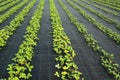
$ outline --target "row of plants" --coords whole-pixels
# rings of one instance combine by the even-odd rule
[[[70,0],[66,0],[69,4],[70,5],[75,9],[81,14],[83,15],[81,16],[83,16],[94,25],[96,26],[94,27],[96,27],[107,35],[117,43],[120,43],[120,34],[118,34],[118,33],[113,31],[112,29],[108,28],[99,22],[95,20],[97,19],[95,19],[88,14],[83,10],[81,9],[83,8],[81,8],[76,5],[71,1]]]
[[[116,5],[120,5],[120,4],[119,0],[105,0],[105,1],[116,4]]]
[[[33,53],[34,55],[34,51],[33,51],[35,46],[37,45],[38,36],[38,32],[40,29],[40,23],[41,21],[44,8],[44,6],[45,0],[41,0],[31,19],[28,26],[27,25],[26,31],[24,37],[23,43],[19,46],[19,50],[18,51],[15,55],[16,56],[12,59],[13,61],[13,63],[9,64],[7,69],[9,74],[8,80],[30,80],[30,79],[32,76],[31,72],[34,66],[31,64]],[[35,0],[31,0],[31,3],[33,4],[37,1]],[[32,4],[31,6],[33,6]]]
[[[106,16],[100,12],[97,11],[93,9],[89,6],[85,6],[87,5],[81,3],[77,0],[72,0],[80,6],[85,8],[92,13],[106,21],[110,23],[113,23],[118,25],[118,22],[117,21]]]
[[[113,76],[116,80],[119,80],[120,79],[120,75],[119,66],[118,64],[114,62],[114,55],[109,53],[108,53],[103,49],[102,48],[98,43],[97,39],[96,41],[92,34],[89,34],[87,30],[86,26],[77,20],[77,19],[78,18],[73,15],[72,14],[66,6],[61,0],[59,0],[59,2],[64,11],[65,11],[71,22],[72,23],[77,27],[78,31],[84,35],[84,38],[88,45],[89,46],[95,51],[98,51],[96,52],[100,53],[101,59],[101,65],[106,69],[109,74]],[[68,1],[70,0],[66,0]]]
[[[120,5],[117,5],[112,2],[112,3],[108,1],[98,0],[97,1],[111,6],[112,6],[120,8]]]
[[[96,0],[89,0],[91,1],[98,4],[102,6],[105,6],[117,11],[120,11],[120,8],[116,7],[103,3],[99,2]]]
[[[21,1],[20,0],[16,0],[4,6],[0,7],[0,13],[3,12],[9,8],[13,6],[17,3]]]
[[[50,15],[52,22],[51,21],[53,32],[53,46],[54,50],[58,55],[55,59],[57,63],[55,66],[57,69],[57,70],[54,75],[61,80],[84,80],[84,77],[83,79],[81,75],[83,74],[79,71],[78,72],[78,68],[77,66],[74,62],[74,60],[73,60],[76,54],[75,53],[71,45],[70,39],[68,37],[64,31],[63,26],[62,28],[62,23],[60,19],[60,16],[57,10],[55,5],[54,0],[50,0]]]
[[[102,10],[115,16],[119,16],[118,12],[115,12],[106,8],[100,7],[99,5],[93,4],[93,6]]]
[[[117,28],[120,29],[120,25],[117,25]]]
[[[25,5],[28,1],[29,0],[23,0],[21,3],[15,6],[8,11],[2,15],[0,15],[0,23],[4,22],[6,19],[10,17],[13,13],[17,12],[17,10],[18,10]]]
[[[15,0],[7,0],[2,2],[1,1],[0,6],[2,6]]]
[[[114,20],[109,18],[101,13],[94,10],[88,6],[86,6],[82,4],[78,1],[76,0],[72,0],[77,3],[81,6],[84,7],[91,12],[97,16],[110,23],[112,23],[116,24],[116,28],[120,29],[120,24],[116,21],[118,20]],[[94,4],[93,3],[93,5],[94,5]],[[103,9],[103,8],[102,7],[102,9]],[[116,13],[115,14],[116,16]]]
[[[24,20],[24,17],[27,16],[28,13],[32,7],[34,3],[32,1],[25,7],[24,8],[17,16],[16,14],[16,16],[10,23],[10,24],[6,26],[2,29],[0,31],[0,49],[1,49],[6,45],[7,41],[10,37],[12,34],[13,36],[14,31],[19,27]]]
[[[91,2],[86,0],[80,0],[88,4],[89,6],[91,3]]]
[[[110,14],[115,15],[113,16],[118,16],[119,15],[118,12],[113,11],[108,9],[95,4],[90,3],[90,1],[85,0],[81,0],[88,4],[90,4],[99,9]]]
[[[102,10],[115,16],[119,16],[119,13],[115,11],[109,10],[111,9],[104,8],[98,5],[94,4],[92,4],[93,6]],[[117,28],[120,29],[120,24],[119,25],[118,23]],[[83,1],[86,3],[87,1],[88,2],[90,1],[82,0]],[[110,1],[112,0],[108,0]],[[113,2],[115,2],[114,0]],[[87,4],[88,4],[89,3],[87,3]]]
[[[0,0],[1,3],[3,0]]]
[[[1,3],[3,0],[0,0]]]

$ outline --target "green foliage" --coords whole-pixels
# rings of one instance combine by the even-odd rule
[[[60,79],[63,80],[68,80],[66,79],[74,80],[78,80],[82,78],[82,76],[81,78],[82,73],[78,71],[78,67],[77,66],[74,62],[73,59],[75,56],[76,55],[74,51],[71,46],[71,43],[69,39],[65,33],[63,28],[62,27],[62,23],[60,19],[60,17],[55,6],[54,0],[50,0],[50,14],[52,22],[53,34],[53,42],[54,50],[58,55],[59,56],[55,58],[55,59],[57,63],[55,66],[58,70],[56,71],[54,75]],[[74,18],[71,19],[74,21],[76,21],[76,19]],[[86,31],[83,29],[81,29],[81,31]]]
[[[106,6],[117,11],[120,11],[120,8],[119,7],[115,7],[116,6],[116,4],[118,4],[119,5],[120,3],[116,3],[114,4],[115,1],[110,0],[112,1],[112,5],[106,4],[106,3],[101,2],[100,0],[89,0],[103,6]],[[115,5],[113,6],[113,5]],[[119,2],[119,1],[118,2]]]
[[[92,13],[106,21],[110,23],[117,24],[118,24],[117,20],[112,19],[106,16],[100,12],[97,11],[92,8],[91,8],[88,6],[83,4],[76,0],[73,0],[74,2],[80,5],[80,6],[85,8]]]
[[[5,1],[0,3],[0,6],[2,6],[10,2],[15,1],[13,0],[7,0]]]
[[[120,34],[119,34],[116,32],[112,31],[112,29],[108,28],[97,21],[95,20],[97,19],[95,19],[88,14],[83,10],[81,9],[83,8],[81,8],[76,5],[74,5],[74,3],[72,1],[68,0],[66,0],[69,4],[81,14],[89,21],[93,24],[100,30],[106,34],[117,43],[120,43]]]
[[[7,41],[11,35],[13,35],[14,32],[17,28],[18,27],[20,26],[22,21],[24,21],[24,18],[31,8],[32,6],[31,7],[32,3],[32,2],[27,6],[17,15],[16,16],[10,23],[10,24],[6,26],[2,29],[0,31],[0,49],[5,46]],[[28,0],[26,0],[24,1],[14,8],[18,8],[18,9],[24,5],[24,4],[28,2]],[[11,13],[11,12],[12,11],[8,12]],[[1,17],[0,20],[2,20]],[[4,16],[3,15],[3,17],[4,17]]]
[[[118,28],[120,29],[120,24],[118,24],[117,27]]]
[[[12,1],[12,2],[6,5],[1,7],[0,10],[0,12],[3,12],[7,9],[11,7],[15,4],[19,2],[21,0],[15,0],[17,1]]]
[[[119,15],[118,12],[113,11],[106,8],[104,8],[98,5],[94,4],[93,5],[93,6],[102,10],[106,12],[115,16],[118,16]]]
[[[9,64],[7,69],[9,74],[8,80],[26,80],[30,79],[31,76],[32,78],[31,72],[33,68],[33,65],[31,65],[32,57],[34,52],[33,51],[35,45],[36,47],[37,43],[36,41],[38,40],[37,34],[40,28],[39,21],[40,23],[42,16],[42,14],[44,7],[43,8],[44,4],[45,1],[43,0],[41,1],[40,2],[37,9],[35,11],[33,16],[30,21],[30,25],[27,27],[26,32],[25,34],[23,43],[21,44],[17,53],[13,59],[12,58],[13,62],[14,63]],[[29,11],[30,8],[35,5],[36,0],[32,0],[26,8],[27,9],[29,9],[24,11]]]
[[[119,69],[119,65],[113,62],[114,60],[114,55],[112,54],[107,53],[106,51],[102,49],[102,48],[94,38],[93,35],[89,34],[87,31],[87,30],[83,24],[78,21],[77,18],[75,18],[63,3],[61,0],[59,0],[59,2],[61,6],[68,16],[73,24],[77,27],[79,32],[80,32],[83,33],[85,40],[86,40],[87,44],[91,47],[93,47],[91,48],[95,51],[99,51],[97,52],[101,53],[101,63],[103,67],[107,70],[109,74],[113,75],[113,77],[117,80],[119,80],[119,77],[120,73],[118,67]],[[66,1],[70,4],[72,5],[70,6],[75,6],[71,1],[67,0]],[[84,28],[86,32],[84,33],[82,32],[84,31],[79,30],[79,28]],[[92,18],[87,19],[90,21],[94,21],[94,19]],[[81,9],[81,13],[84,15],[88,15],[87,16],[89,15],[85,14]],[[59,64],[55,67],[60,68],[61,68],[60,64]],[[67,65],[66,67],[65,65],[63,69],[67,69]],[[96,22],[97,25],[102,26],[101,24],[98,23],[98,25]],[[80,10],[75,7],[74,8],[76,9],[80,11]],[[62,61],[64,60],[62,59],[61,63],[64,63]],[[105,29],[102,27],[101,27],[101,29]],[[72,20],[74,17],[74,21]],[[58,76],[61,76],[59,75],[55,74]],[[58,58],[61,59],[61,58],[62,57]],[[77,25],[76,23],[77,21]],[[79,27],[78,25],[79,23]],[[108,32],[110,32],[109,30]]]
[[[24,0],[24,1],[17,5],[12,8],[4,14],[2,15],[0,15],[0,23],[4,22],[5,20],[18,10],[24,5],[26,5],[24,4],[28,2],[28,0]],[[7,6],[6,5],[4,9],[4,7],[0,8],[0,12],[5,10],[6,8],[7,10]],[[10,4],[13,4],[20,1],[21,0],[15,0],[17,1],[12,1],[14,2]],[[10,6],[9,4],[8,6]]]

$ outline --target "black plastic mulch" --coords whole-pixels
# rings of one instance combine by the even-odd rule
[[[78,6],[82,8],[90,15],[94,18],[99,22],[103,24],[105,26],[109,28],[118,33],[120,33],[120,30],[115,27],[118,25],[114,24],[111,24],[98,16],[92,13],[88,10],[78,5]],[[94,10],[97,10],[95,11],[99,12],[105,16],[111,19],[117,20],[111,15],[108,16],[108,14],[106,14],[100,10],[96,8],[91,5],[88,5],[81,1],[78,1],[84,5],[86,5]],[[119,20],[120,20],[119,18],[118,22],[119,24]],[[75,4],[77,5],[76,2]]]
[[[68,5],[66,5],[74,15],[75,16],[79,19],[78,20],[84,24],[88,30],[88,32],[92,34],[96,40],[97,40],[101,47],[109,53],[113,53],[115,57],[115,63],[116,61],[119,65],[120,63],[120,61],[119,54],[120,56],[119,52],[120,48],[119,44],[117,44],[105,34],[97,28],[91,23],[87,20],[85,19],[86,18],[81,15],[82,14],[77,13],[79,12],[77,11],[70,6],[69,7],[68,3],[64,1],[64,3],[65,3]],[[84,9],[82,10],[85,10],[89,15],[93,15],[94,18],[94,15],[88,11]],[[95,16],[95,17],[97,20],[99,19]]]
[[[11,60],[17,52],[20,44],[22,43],[24,34],[25,34],[26,28],[29,24],[29,22],[32,16],[34,11],[37,7],[37,3],[38,4],[37,2],[34,7],[33,6],[28,15],[29,16],[26,16],[24,21],[20,27],[18,28],[17,29],[14,33],[9,39],[7,42],[7,45],[1,50],[0,51],[0,79],[3,78],[7,78],[8,77],[8,73],[7,72],[9,71],[6,70],[8,66],[8,64],[12,63],[12,60]],[[38,1],[40,0],[36,0]]]
[[[66,15],[66,14],[62,9],[60,5],[59,6],[58,1],[55,0],[57,8],[61,17],[62,22],[63,24],[63,28],[64,28],[66,33],[70,39],[74,50],[75,50],[76,54],[77,54],[75,58],[75,61],[78,66],[80,71],[82,72],[84,77],[85,77],[85,80],[113,80],[107,73],[104,69],[100,64],[100,57],[99,53],[95,52],[89,47],[88,46],[85,41],[84,38],[84,36],[78,32],[76,27],[72,24],[71,23],[67,16]],[[65,1],[63,0],[62,1],[65,3]],[[67,3],[66,5],[68,5]],[[73,13],[75,13],[74,11]]]
[[[12,6],[6,9],[5,11],[1,12],[0,13],[1,16],[3,14],[13,7],[17,5],[24,0],[21,0]],[[5,6],[6,6],[6,5],[5,4]]]
[[[34,50],[34,54],[33,58],[32,63],[34,66],[32,73],[32,78],[29,80],[57,80],[54,75],[55,71],[56,71],[55,66],[56,65],[55,61],[55,57],[56,53],[53,51],[52,42],[53,41],[52,38],[52,34],[49,33],[52,32],[51,25],[50,17],[49,8],[49,0],[46,0],[43,13],[42,19],[40,23],[41,23],[41,27],[39,32],[38,34],[39,40],[37,44],[37,45]]]
[[[63,24],[63,28],[64,28],[66,33],[70,39],[74,50],[75,50],[76,54],[77,54],[74,60],[75,60],[75,62],[78,66],[80,71],[83,73],[83,77],[85,77],[85,80],[113,80],[112,77],[111,78],[100,64],[100,57],[99,53],[93,51],[86,43],[82,34],[78,32],[76,27],[72,24],[71,23],[66,14],[62,9],[57,0],[54,0],[56,4],[58,10]],[[54,72],[56,71],[55,67],[56,63],[54,59],[56,55],[57,54],[53,51],[53,47],[52,43],[53,41],[52,34],[49,33],[52,32],[51,25],[50,15],[49,10],[49,0],[46,0],[45,5],[45,6],[42,18],[40,31],[39,32],[38,34],[39,40],[36,47],[35,46],[34,53],[32,63],[34,66],[33,70],[32,71],[32,78],[29,80],[59,80],[54,76]],[[14,34],[8,41],[7,45],[1,50],[0,51],[0,78],[4,78],[8,76],[6,68],[7,68],[9,63],[12,63],[12,60],[11,60],[14,56],[15,53],[17,53],[19,46],[22,42],[26,27],[29,25],[29,21],[33,14],[35,9],[36,9],[38,4],[40,0],[37,0],[37,2],[33,8],[31,10],[28,15],[28,17],[25,17],[25,20],[20,27],[16,30]],[[64,2],[74,15],[77,16],[80,21],[84,23],[87,27],[89,32],[93,34],[94,36],[102,46],[104,49],[110,52],[116,52],[116,56],[117,55],[119,54],[115,51],[118,51],[117,45],[104,34],[97,29],[91,24],[85,18],[80,15],[74,10],[64,1],[66,0],[61,0]],[[116,61],[118,58],[115,57]],[[76,15],[74,14],[78,14],[79,15]],[[5,24],[6,23],[2,24],[5,25]],[[1,23],[0,27],[2,25]]]
[[[0,23],[0,29],[4,28],[6,25],[10,25],[8,24],[13,20],[11,19],[15,19],[14,18],[18,13],[19,15],[19,11],[20,13],[22,9],[28,4],[30,0],[26,3],[26,4],[22,6],[19,10],[14,13],[4,21],[5,22]],[[22,2],[24,0],[19,1]],[[2,15],[1,13],[0,15]],[[19,3],[18,2],[18,4],[19,4]]]
[[[102,13],[106,16],[107,16],[112,19],[117,19],[115,20],[120,21],[120,17],[117,17],[120,16],[120,15],[118,11],[119,16],[118,14],[118,16],[113,16],[115,15],[109,14],[109,13],[104,11],[100,9],[95,7],[95,6],[92,5],[95,4],[99,6],[98,4],[92,2],[89,6],[98,11]],[[87,5],[89,5],[84,2],[80,0],[79,1],[79,2],[84,4]],[[114,11],[103,6],[100,6],[101,8],[105,8],[109,10]],[[117,28],[115,26],[112,28]],[[108,25],[108,27],[109,27],[109,26]],[[112,27],[112,26],[111,25],[111,27]]]

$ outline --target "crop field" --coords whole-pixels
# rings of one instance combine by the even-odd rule
[[[120,0],[0,0],[0,80],[120,80]]]

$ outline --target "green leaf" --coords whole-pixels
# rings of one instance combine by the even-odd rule
[[[19,75],[19,79],[20,78],[26,79],[26,74],[24,73],[20,73]]]
[[[60,77],[59,73],[56,71],[54,75],[57,77]]]

